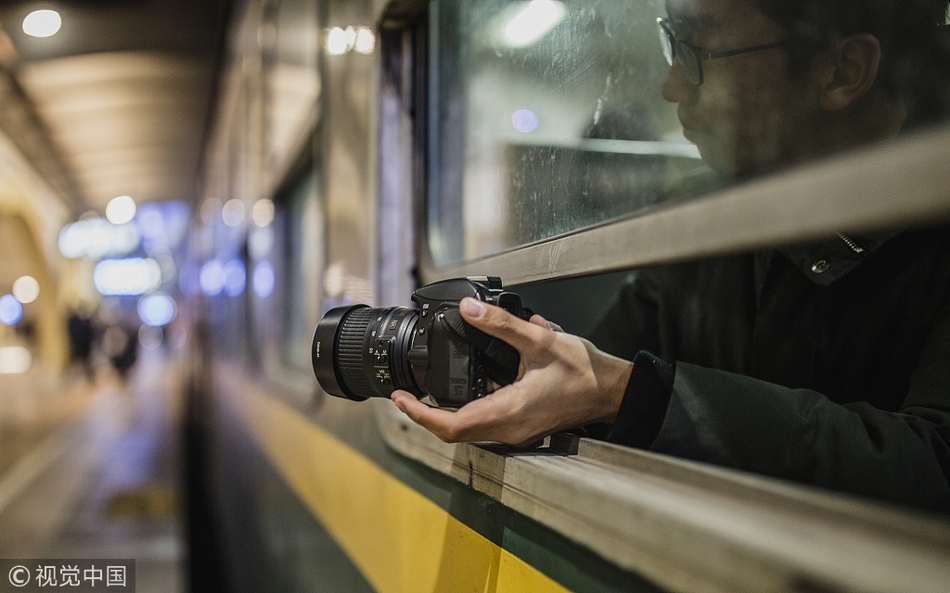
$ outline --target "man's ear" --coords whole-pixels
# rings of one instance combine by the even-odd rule
[[[821,107],[828,111],[839,111],[848,107],[867,93],[876,79],[881,56],[881,49],[879,40],[871,34],[864,33],[845,37],[827,51],[823,70],[824,78],[821,90]]]

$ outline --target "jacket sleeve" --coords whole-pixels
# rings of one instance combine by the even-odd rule
[[[668,392],[656,389],[662,382],[663,368],[638,355],[634,375],[640,366],[639,382],[649,387],[636,389],[633,375],[609,440],[673,455],[759,473],[935,511],[950,512],[950,364],[950,307],[944,307],[915,369],[904,405],[898,412],[883,411],[863,402],[840,405],[813,390],[793,389],[745,376],[678,361]],[[647,411],[659,401],[666,408],[659,422]],[[653,374],[661,379],[644,380],[643,373]]]

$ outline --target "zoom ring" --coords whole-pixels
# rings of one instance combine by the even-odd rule
[[[364,307],[355,310],[345,318],[340,329],[337,348],[337,362],[343,387],[359,397],[371,397],[374,393],[363,365],[364,343],[367,329],[378,312],[377,308]]]

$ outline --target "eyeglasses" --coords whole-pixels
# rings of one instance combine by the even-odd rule
[[[686,79],[696,87],[703,83],[702,61],[716,59],[781,47],[790,43],[788,39],[772,43],[719,52],[708,52],[677,39],[670,28],[668,19],[662,18],[657,19],[658,30],[662,48],[668,64],[672,67],[674,58],[679,58]]]

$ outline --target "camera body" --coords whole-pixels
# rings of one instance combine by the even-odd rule
[[[424,286],[415,291],[411,298],[418,306],[417,310],[404,307],[376,309],[363,305],[336,308],[328,311],[315,330],[312,348],[312,361],[315,374],[323,389],[332,395],[362,401],[370,397],[389,397],[395,389],[403,389],[419,397],[430,395],[440,406],[457,408],[492,391],[499,386],[511,383],[517,376],[520,356],[513,347],[467,324],[461,317],[458,306],[462,298],[469,297],[500,307],[521,318],[530,317],[517,294],[504,291],[499,277],[481,276],[446,280]]]

